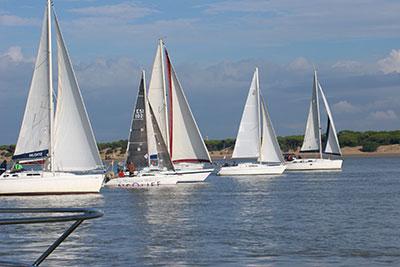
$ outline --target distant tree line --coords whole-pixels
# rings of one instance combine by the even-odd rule
[[[341,147],[352,147],[361,146],[361,151],[366,152],[372,152],[376,151],[379,146],[383,145],[400,144],[400,130],[392,131],[370,131],[362,132],[345,130],[338,133],[338,137],[339,141]],[[302,145],[304,137],[303,135],[294,135],[292,136],[279,136],[278,141],[282,150],[282,151],[286,152],[290,151],[294,151]],[[229,143],[233,149],[235,140],[233,139],[226,139],[222,140],[209,140],[205,142],[209,150],[210,151],[221,150],[221,147],[226,148]],[[326,143],[326,137],[324,134],[322,137],[322,143]]]
[[[392,131],[370,131],[362,132],[345,130],[338,133],[339,142],[342,147],[352,147],[361,146],[361,150],[365,152],[375,152],[380,145],[400,144],[400,130]],[[304,135],[294,135],[292,136],[279,136],[278,141],[282,150],[286,152],[295,150],[302,145]],[[219,151],[225,149],[233,149],[235,143],[235,139],[231,138],[219,140],[205,140],[205,143],[209,151]],[[107,153],[112,153],[118,150],[125,151],[127,144],[127,140],[119,140],[111,142],[98,143],[99,150],[103,150],[107,149]],[[14,153],[15,145],[0,145],[0,156],[10,157]],[[323,136],[322,141],[324,143],[327,137]]]
[[[11,157],[13,154],[15,150],[15,145],[0,145],[0,156],[5,157]]]

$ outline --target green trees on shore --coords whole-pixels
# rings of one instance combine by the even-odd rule
[[[347,146],[352,147],[358,146],[362,146],[361,150],[365,152],[371,152],[375,151],[381,145],[400,144],[400,130],[392,131],[367,131],[365,132],[347,131],[348,130],[339,132],[338,136],[341,147]]]
[[[345,130],[338,133],[339,142],[342,147],[352,147],[361,146],[361,151],[368,152],[372,152],[376,151],[379,146],[382,145],[400,144],[400,130],[392,131],[371,131],[361,132]],[[295,150],[302,145],[304,135],[294,135],[292,136],[279,136],[278,141],[282,150],[286,152]],[[221,147],[222,144],[226,144],[228,140],[232,145],[232,149],[234,145],[234,139],[226,139],[224,140],[210,140],[205,142],[210,151],[219,150],[221,149],[214,149]],[[327,137],[323,136],[321,141],[324,143]]]
[[[400,144],[400,130],[392,131],[370,131],[362,132],[345,130],[338,133],[338,136],[341,147],[352,147],[361,146],[361,150],[365,152],[375,152],[380,145]],[[286,152],[291,150],[293,151],[302,145],[303,139],[303,135],[295,135],[291,136],[279,136],[278,139],[281,149]],[[219,151],[225,149],[233,149],[235,141],[232,137],[227,139],[217,140],[206,140],[205,142],[209,151]],[[107,149],[107,152],[111,153],[117,150],[125,151],[127,144],[127,140],[120,140],[111,142],[98,143],[99,150]],[[16,145],[0,145],[0,156],[10,157],[13,153]],[[323,136],[323,143],[325,140],[325,136]]]

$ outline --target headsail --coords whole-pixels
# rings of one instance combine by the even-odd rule
[[[18,160],[23,159],[34,160],[46,158],[48,156],[50,143],[50,123],[51,118],[50,109],[50,91],[49,54],[49,36],[48,31],[49,27],[48,14],[49,10],[46,6],[43,22],[40,41],[34,70],[28,97],[21,127],[13,158]]]
[[[257,69],[254,73],[249,91],[244,109],[241,120],[233,153],[231,158],[257,158],[261,155],[259,154],[260,148],[260,138],[259,102],[259,89],[257,84],[258,74]]]
[[[143,71],[138,91],[135,108],[134,108],[132,116],[132,121],[129,136],[127,148],[127,164],[132,163],[138,168],[143,168],[148,166],[149,157],[148,152],[148,143],[147,128],[146,103],[146,99],[145,80],[144,73]]]
[[[314,77],[314,81],[312,93],[312,97],[309,110],[305,133],[303,144],[301,148],[301,152],[319,152],[320,150],[321,137],[320,134],[320,120],[319,116],[318,93],[318,84],[316,72],[315,71]]]
[[[160,38],[157,48],[156,54],[153,65],[151,77],[149,85],[148,99],[154,109],[155,117],[157,122],[159,126],[163,137],[168,147],[169,141],[168,122],[166,93],[165,76],[164,67],[163,50],[164,46],[162,41]]]
[[[147,106],[149,107],[150,115],[152,122],[155,142],[156,142],[158,161],[158,165],[161,170],[165,168],[168,170],[174,170],[174,167],[170,158],[167,147],[165,143],[160,129],[156,120],[155,115],[152,108],[150,104]]]
[[[203,139],[201,135],[179,81],[177,77],[166,50],[165,49],[170,89],[169,93],[170,101],[170,125],[169,123],[170,131],[170,140],[169,144],[170,148],[170,154],[173,163],[184,162],[211,162],[211,160]]]
[[[55,117],[54,148],[54,170],[59,171],[87,171],[103,167],[94,136],[86,110],[82,97],[74,72],[62,35],[57,18],[55,15],[58,55],[58,92],[57,105]]]
[[[157,160],[157,148],[156,141],[154,137],[153,121],[152,120],[150,112],[150,104],[148,100],[148,97],[146,97],[145,106],[146,104],[145,110],[146,108],[146,124],[147,134],[148,150],[149,162],[150,164],[152,160]]]
[[[262,142],[259,160],[261,162],[283,162],[284,160],[282,156],[281,150],[269,115],[267,108],[262,98],[261,104],[262,122],[263,122],[262,133]]]
[[[327,138],[324,150],[325,155],[326,154],[330,154],[337,155],[341,156],[341,151],[337,135],[335,126],[333,120],[332,114],[328,103],[324,93],[320,84],[318,82],[318,85],[323,101],[327,115],[328,119],[327,120],[327,129],[326,136]]]

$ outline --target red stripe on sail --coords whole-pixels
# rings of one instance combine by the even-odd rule
[[[168,53],[166,49],[165,50],[166,60],[168,73],[169,89],[169,102],[170,106],[169,113],[169,142],[170,148],[169,146],[170,152],[170,156],[172,160],[172,155],[173,135],[173,113],[172,86],[172,75],[171,65]]]
[[[21,161],[18,162],[25,165],[30,165],[43,164],[47,161],[43,159],[41,160],[25,161],[21,160]]]
[[[172,161],[174,163],[186,162],[191,163],[196,163],[205,162],[210,163],[210,160],[206,159],[181,159]]]

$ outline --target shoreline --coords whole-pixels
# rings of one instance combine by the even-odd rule
[[[354,158],[358,157],[362,158],[375,157],[400,157],[400,144],[395,144],[393,145],[383,145],[378,147],[377,151],[373,152],[362,152],[360,146],[354,147],[343,147],[342,152],[343,158]],[[114,160],[119,161],[123,161],[125,157],[125,153],[122,153],[123,149],[118,149],[111,153],[106,153],[109,149],[107,148],[100,151],[101,158],[103,161],[108,160],[106,161]],[[210,156],[212,160],[221,160],[225,158],[230,160],[233,150],[229,149],[219,151],[210,151]],[[10,162],[11,158],[10,156],[6,157],[1,153],[2,151],[0,150],[0,161],[7,160],[7,162]],[[318,156],[318,154],[302,154],[303,158],[309,158],[313,156]],[[295,151],[284,152],[286,153],[292,153],[299,154],[299,150]]]

